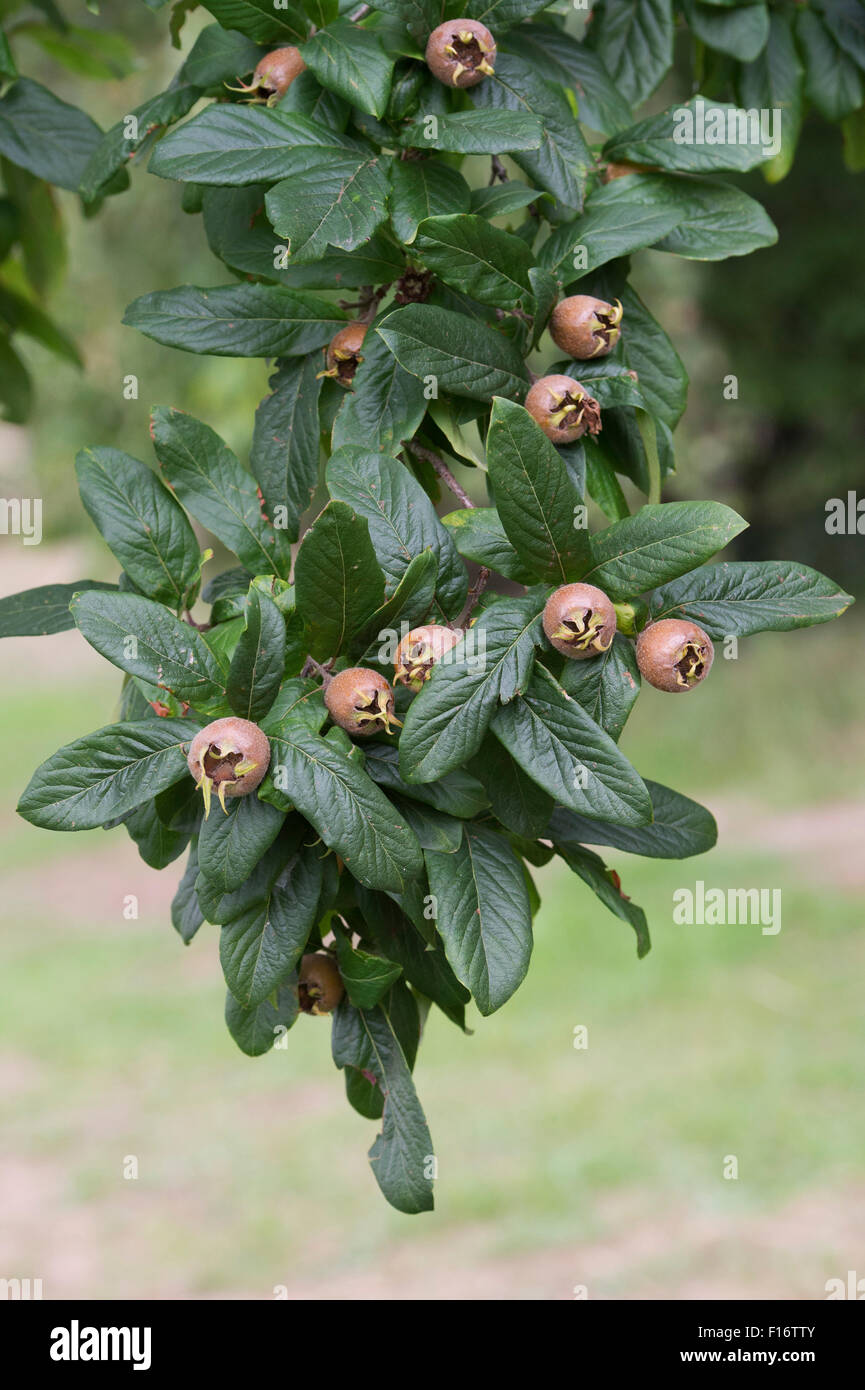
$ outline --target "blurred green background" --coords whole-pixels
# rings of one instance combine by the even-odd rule
[[[301,1018],[283,1050],[253,1062],[240,1055],[225,1030],[215,927],[184,948],[167,920],[179,866],[158,874],[143,865],[123,831],[54,836],[20,822],[13,807],[34,766],[61,744],[115,717],[119,678],[76,634],[3,643],[5,755],[0,762],[4,917],[0,1035],[0,1276],[42,1277],[45,1297],[268,1298],[281,1286],[291,1298],[571,1298],[579,1285],[593,1298],[824,1297],[825,1280],[865,1268],[865,1124],[861,1104],[863,925],[863,624],[854,610],[839,625],[748,640],[684,708],[648,690],[622,740],[640,772],[702,800],[720,819],[719,849],[682,864],[606,856],[651,921],[654,950],[638,963],[632,937],[566,869],[543,870],[533,970],[513,1001],[465,1038],[434,1010],[415,1073],[440,1160],[435,1215],[408,1219],[385,1207],[364,1159],[376,1130],[347,1108],[324,1021]],[[837,131],[808,125],[793,175],[774,188],[746,180],[781,228],[778,248],[711,267],[646,252],[638,260],[639,287],[681,352],[692,378],[690,407],[677,437],[679,469],[667,496],[722,498],[753,523],[734,549],[739,556],[803,559],[862,595],[864,538],[826,535],[824,503],[862,482],[865,183],[842,170]],[[181,213],[178,189],[136,170],[133,189],[85,224],[72,196],[61,195],[69,233],[69,274],[51,309],[83,346],[83,374],[28,345],[39,405],[29,429],[0,426],[0,495],[44,497],[46,541],[38,548],[0,537],[0,592],[115,571],[77,500],[71,461],[82,444],[110,444],[147,458],[149,406],[173,403],[207,420],[246,458],[253,408],[266,389],[266,363],[186,357],[119,326],[124,305],[149,289],[227,280],[205,247],[199,222]],[[137,35],[138,70],[120,83],[83,84],[41,59],[35,73],[108,125],[167,80],[179,60],[146,7],[123,7],[123,31]],[[671,895],[701,879],[709,886],[781,888],[783,928],[674,926]],[[123,377],[139,376],[139,400],[123,400]],[[739,400],[723,400],[723,378],[738,375]],[[123,916],[129,894],[139,901],[137,921]],[[573,1047],[578,1026],[588,1028],[588,1049]],[[138,1178],[123,1177],[126,1157],[138,1159]]]

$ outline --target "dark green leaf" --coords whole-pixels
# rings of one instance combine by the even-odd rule
[[[92,201],[112,178],[125,167],[141,147],[153,134],[185,116],[201,95],[200,88],[189,80],[180,85],[173,87],[141,104],[107,131],[96,146],[82,172],[80,192],[85,201]],[[134,118],[134,127],[130,118]]]
[[[528,379],[525,365],[516,346],[497,331],[455,312],[427,304],[398,308],[383,319],[377,330],[393,354],[405,369],[426,383],[435,382],[438,390],[485,401],[493,394],[513,397],[524,393]]]
[[[411,438],[423,420],[427,405],[422,382],[403,368],[378,334],[370,330],[364,339],[362,360],[354,378],[352,390],[348,392],[334,422],[332,434],[333,450],[362,441],[365,446],[386,453],[396,453],[404,440]]]
[[[185,944],[189,944],[205,920],[194,888],[198,875],[197,843],[194,839],[189,852],[187,864],[171,905],[171,922]]]
[[[102,138],[102,131],[86,113],[63,101],[42,85],[22,76],[0,97],[0,154],[37,177],[62,188],[77,190],[89,160]]]
[[[128,306],[122,321],[162,344],[201,354],[248,357],[301,356],[326,345],[347,319],[343,311],[311,295],[279,286],[245,284],[206,289],[189,286],[142,295]]]
[[[83,580],[76,583],[46,585],[7,596],[0,600],[0,637],[50,635],[73,628],[75,623],[68,606],[74,594],[89,590],[116,591],[116,585],[90,580]]]
[[[384,998],[391,986],[402,973],[402,967],[381,957],[352,946],[351,941],[340,929],[336,934],[337,958],[341,977],[351,1004],[357,1009],[372,1009]]]
[[[420,224],[415,246],[418,256],[441,280],[477,301],[508,311],[529,306],[533,300],[529,271],[533,264],[532,252],[522,239],[493,226],[482,216],[461,213],[429,218]]]
[[[816,571],[798,563],[780,561],[752,562],[725,562],[699,569],[656,590],[650,601],[653,620],[665,617],[686,617],[698,623],[717,641],[731,635],[744,636],[763,631],[787,631],[829,621],[841,615],[853,600],[832,581]]]
[[[284,531],[288,540],[297,541],[300,519],[309,506],[318,482],[319,458],[318,406],[320,389],[316,358],[310,357],[284,362],[270,381],[271,392],[257,407],[249,465],[263,495],[265,508],[276,529]]]
[[[468,212],[471,200],[469,186],[459,171],[439,160],[426,159],[422,160],[395,160],[392,167],[390,204],[393,228],[400,240],[408,245],[414,241],[419,223],[427,218],[441,215]]]
[[[309,25],[301,6],[289,0],[281,0],[277,7],[272,0],[202,0],[203,5],[225,29],[236,30],[260,44],[292,43],[305,38]]]
[[[312,634],[311,650],[320,660],[337,655],[365,624],[371,612],[381,605],[384,597],[385,583],[366,519],[343,502],[331,501],[306,533],[297,555],[295,574],[298,608]]]
[[[609,649],[595,658],[581,661],[566,661],[560,680],[561,686],[614,741],[618,741],[631,710],[640,692],[640,675],[636,663],[633,643],[617,632]]]
[[[404,146],[426,150],[436,150],[469,154],[508,154],[539,150],[544,138],[542,122],[526,105],[514,102],[514,109],[462,111],[444,115],[431,114],[418,120],[402,134],[401,142]],[[498,104],[506,109],[509,103],[503,100]]]
[[[715,103],[697,94],[685,105],[672,107],[613,135],[604,147],[603,156],[610,161],[640,163],[668,170],[693,173],[720,170],[746,171],[763,162],[768,156],[759,114],[751,113],[727,103]]]
[[[316,33],[301,49],[304,60],[323,86],[338,93],[352,105],[374,116],[384,116],[389,98],[394,60],[383,48],[374,33],[354,25],[346,19],[339,19]]]
[[[429,784],[407,784],[399,774],[399,750],[394,746],[381,743],[371,743],[367,750],[366,771],[380,785],[405,797],[424,803],[445,814],[462,819],[477,816],[489,807],[489,799],[480,782],[465,769],[458,768]]]
[[[464,509],[447,514],[441,520],[451,531],[460,554],[518,583],[531,584],[533,574],[523,563],[508,539],[497,510],[490,507],[477,507],[472,509]]]
[[[748,524],[722,503],[693,501],[644,506],[633,515],[613,524],[592,537],[593,562],[584,576],[585,580],[603,589],[614,602],[629,598],[695,569],[738,535]]]
[[[585,843],[609,846],[632,853],[654,858],[681,859],[706,852],[716,844],[717,826],[710,812],[696,802],[665,786],[646,780],[652,801],[653,819],[651,824],[637,828],[618,825],[587,817],[563,808],[556,808],[549,825],[549,836],[558,847],[573,848]]]
[[[243,1007],[229,990],[226,996],[225,1019],[229,1032],[240,1049],[248,1056],[255,1057],[268,1053],[296,1020],[299,1009],[296,984],[290,977],[286,982],[279,985],[274,993],[253,1006]]]
[[[640,959],[647,954],[651,946],[645,912],[632,902],[621,890],[617,876],[608,870],[598,855],[579,846],[561,847],[557,846],[557,850],[568,865],[592,890],[604,905],[615,915],[632,926],[637,938],[637,954]]]
[[[505,41],[505,50],[512,50],[532,64],[542,77],[559,82],[574,91],[578,104],[579,119],[585,125],[602,132],[614,131],[631,125],[633,118],[629,104],[611,78],[599,56],[586,44],[575,39],[561,29],[535,24],[521,27]]]
[[[160,818],[153,802],[149,801],[134,811],[124,821],[125,828],[137,846],[141,858],[148,866],[158,870],[165,868],[182,854],[189,841],[189,833],[169,829]]]
[[[251,588],[246,615],[246,627],[234,651],[226,683],[228,701],[234,714],[257,723],[268,713],[280,688],[285,667],[286,630],[284,617],[274,600],[256,588]]]
[[[277,235],[289,241],[290,264],[312,263],[322,258],[330,245],[352,252],[368,241],[387,216],[388,162],[381,155],[321,150],[318,146],[305,146],[285,153],[285,177],[266,195],[265,204],[267,215]],[[303,186],[303,197],[298,197],[298,184]]]
[[[543,834],[553,808],[553,798],[525,773],[499,740],[491,735],[486,735],[478,754],[471,760],[470,767],[486,789],[494,815],[507,829],[529,840],[534,840]]]
[[[214,802],[208,818],[202,822],[198,845],[198,859],[200,872],[212,888],[222,894],[232,893],[241,887],[276,839],[285,820],[285,814],[253,795],[226,801],[226,813]]]
[[[588,33],[588,44],[597,51],[621,95],[633,106],[641,104],[656,88],[672,64],[674,23],[671,0],[607,0],[594,17]]]

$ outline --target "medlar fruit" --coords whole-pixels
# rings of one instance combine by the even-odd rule
[[[603,591],[593,585],[582,583],[572,583],[559,588],[550,596],[543,611],[542,622],[545,634],[553,647],[570,659],[582,660],[600,655],[608,650],[615,635],[617,623],[615,610],[611,601]]]
[[[368,328],[367,324],[355,320],[336,333],[328,346],[326,356],[326,369],[317,376],[333,378],[346,387],[350,387],[359,365],[363,360],[360,349]]]
[[[496,52],[496,44],[489,30],[480,22],[472,19],[458,18],[440,25],[430,34],[425,53],[425,60],[432,74],[446,85],[463,88],[471,87],[482,81],[485,75],[493,75]]]
[[[300,73],[306,70],[306,65],[298,48],[291,46],[284,46],[271,52],[261,59],[255,68],[251,82],[230,88],[247,94],[251,102],[261,102],[272,104],[281,98]]]
[[[412,630],[398,644],[395,659],[395,679],[414,692],[418,692],[431,675],[433,666],[462,639],[463,634],[443,625],[429,624]]]
[[[391,724],[401,727],[401,721],[395,717],[393,690],[385,678],[370,668],[352,667],[341,672],[330,680],[324,692],[324,701],[333,722],[350,734],[359,737],[366,737],[381,731],[392,733]]]
[[[574,295],[561,300],[553,310],[549,325],[551,336],[558,347],[575,359],[586,360],[606,355],[614,348],[621,334],[622,306],[618,299],[614,305],[588,295]]]
[[[530,388],[524,406],[549,439],[558,444],[568,444],[578,439],[586,433],[597,434],[602,428],[599,402],[574,378],[560,375],[550,375],[541,378]]]
[[[194,736],[187,759],[189,769],[204,797],[205,819],[209,816],[212,790],[215,786],[220,804],[226,813],[225,799],[246,796],[260,785],[268,769],[271,754],[268,737],[255,723],[235,716],[214,720]]]
[[[636,659],[641,674],[654,688],[673,693],[688,691],[705,679],[711,668],[714,656],[713,644],[704,630],[689,620],[677,619],[662,619],[644,628],[637,638]]]
[[[303,956],[299,968],[298,991],[299,1006],[304,1013],[319,1016],[331,1013],[341,1001],[345,992],[337,965],[329,955],[322,953],[310,953]]]

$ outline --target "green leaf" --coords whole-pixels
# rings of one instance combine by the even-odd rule
[[[396,746],[380,743],[370,743],[366,751],[366,772],[379,784],[389,790],[427,805],[447,815],[462,819],[472,818],[487,810],[490,803],[481,783],[465,769],[457,768],[434,782],[425,785],[407,784],[399,773],[399,750]]]
[[[337,957],[340,974],[350,1002],[356,1009],[371,1009],[378,1005],[402,973],[402,966],[359,948],[353,947],[350,940],[341,929],[336,934]]]
[[[102,138],[102,131],[85,112],[61,100],[45,87],[23,76],[8,88],[0,100],[0,154],[37,177],[64,189],[77,190],[90,157]]]
[[[125,818],[124,826],[138,849],[140,857],[148,866],[158,870],[165,868],[182,854],[190,838],[189,832],[172,830],[163,823],[153,802],[147,802]]]
[[[460,214],[428,218],[420,224],[415,245],[416,252],[425,265],[447,284],[477,301],[508,311],[519,308],[526,309],[533,301],[529,271],[533,264],[533,256],[528,246],[521,238],[493,226],[480,215]]]
[[[746,63],[753,61],[765,48],[769,35],[769,11],[764,3],[751,3],[739,6],[734,9],[721,8],[711,3],[695,3],[691,0],[687,0],[684,7],[688,23],[695,37],[711,48]]]
[[[246,626],[233,654],[226,685],[227,696],[233,713],[258,724],[270,709],[282,682],[285,664],[286,630],[284,617],[273,600],[256,588],[251,588],[246,613]]]
[[[489,797],[493,814],[510,831],[529,840],[535,840],[543,834],[554,806],[553,798],[525,773],[499,740],[491,735],[486,735],[478,754],[471,760],[470,767],[485,788]]]
[[[314,145],[285,153],[286,177],[266,194],[265,204],[267,215],[277,235],[288,239],[291,264],[314,263],[325,255],[329,244],[350,252],[367,242],[387,217],[388,163],[381,155],[327,152]],[[298,197],[298,184],[303,186],[303,197]]]
[[[365,920],[368,934],[372,936],[376,950],[388,958],[401,964],[406,980],[421,994],[434,1001],[457,1026],[464,1028],[465,1005],[470,999],[470,994],[458,981],[446,959],[440,939],[436,936],[428,943],[405,913],[406,899],[396,900],[392,897],[359,889],[357,893],[358,904]],[[422,891],[426,894],[427,883],[424,877]],[[424,911],[431,910],[424,897]],[[424,926],[431,927],[431,922],[424,922]]]
[[[405,370],[424,381],[435,380],[438,390],[485,401],[493,394],[511,397],[525,393],[528,378],[525,365],[516,346],[493,328],[467,319],[464,315],[428,304],[415,304],[396,309],[382,320],[376,330]]]
[[[324,87],[337,92],[353,106],[376,117],[384,116],[390,93],[394,58],[385,51],[374,33],[352,24],[346,19],[339,19],[317,32],[301,49],[303,59]]]
[[[208,289],[189,286],[142,295],[127,307],[122,323],[135,328],[161,344],[200,354],[247,357],[300,356],[325,346],[346,320],[345,312],[314,296],[282,287],[246,283]]]
[[[560,276],[564,285],[570,287],[588,273],[615,259],[652,245],[671,231],[681,219],[682,212],[672,197],[650,200],[645,197],[643,177],[621,177],[592,191],[581,216],[556,228],[540,250],[540,260],[543,265]]]
[[[189,944],[205,920],[194,888],[198,875],[197,841],[193,840],[187,860],[187,864],[171,905],[171,921],[185,945]]]
[[[83,366],[82,359],[73,341],[31,300],[0,284],[0,323],[5,323],[10,334],[20,333],[30,337],[64,360],[79,368]]]
[[[182,606],[190,589],[198,579],[201,560],[198,542],[186,515],[168,490],[144,463],[118,450],[107,448],[83,449],[76,458],[76,470],[82,501],[101,534],[122,567],[144,594],[175,609]]]
[[[536,597],[502,600],[483,611],[458,648],[459,658],[434,666],[431,676],[408,709],[400,742],[400,772],[407,782],[431,782],[460,766],[478,750],[500,701],[508,702],[527,686],[534,660],[535,645],[541,640],[540,603]]]
[[[344,1001],[337,1012],[333,1030],[333,1055],[337,1067],[352,1066],[359,1070],[372,1072],[384,1097],[383,1127],[369,1154],[372,1171],[384,1196],[398,1210],[410,1214],[433,1209],[432,1181],[426,1175],[433,1157],[431,1137],[412,1082],[411,1073],[390,1012],[382,1005],[371,1011],[357,1011]]]
[[[379,607],[384,599],[385,582],[365,518],[337,499],[329,503],[306,533],[297,555],[295,575],[298,609],[311,630],[311,652],[322,659],[337,655],[365,625],[371,611]]]
[[[653,619],[665,617],[685,617],[698,623],[717,641],[731,635],[745,636],[764,631],[788,631],[830,621],[842,614],[854,600],[827,577],[801,564],[781,561],[750,562],[725,562],[699,569],[656,590],[649,601]]]
[[[588,43],[599,55],[621,95],[633,106],[641,104],[653,92],[672,65],[674,24],[671,0],[605,0],[588,31]]]
[[[632,853],[654,858],[681,859],[703,853],[714,847],[717,839],[717,826],[710,812],[698,803],[663,785],[647,780],[646,784],[652,800],[653,820],[649,825],[637,828],[608,823],[580,815],[571,810],[556,808],[549,825],[549,836],[558,848],[574,848],[585,843],[609,846]]]
[[[565,848],[555,847],[568,865],[592,890],[604,905],[615,915],[632,926],[637,938],[637,958],[644,958],[651,946],[645,912],[623,894],[618,883],[618,876],[613,876],[598,855],[579,846]]]
[[[0,637],[50,635],[71,629],[76,625],[68,606],[74,594],[88,590],[116,591],[116,585],[90,580],[83,580],[76,583],[44,585],[0,598]]]
[[[563,805],[583,813],[627,825],[642,825],[651,819],[651,802],[643,782],[606,732],[590,718],[582,706],[562,689],[546,669],[538,664],[524,693],[498,711],[492,723],[492,730],[528,775]]]
[[[275,876],[269,872],[263,891],[252,900],[252,884],[247,884],[234,896],[246,899],[223,925],[220,934],[220,959],[228,989],[246,1009],[262,1002],[293,972],[301,956],[316,918],[321,886],[321,863],[308,849],[300,849]],[[285,854],[277,841],[276,865],[284,864]]]
[[[286,534],[273,529],[263,516],[255,480],[242,466],[220,437],[208,425],[174,408],[156,407],[151,416],[151,435],[156,454],[167,480],[184,506],[211,532],[236,554],[243,564],[255,573],[275,573],[287,576],[290,569],[290,544]]]
[[[204,6],[225,29],[236,30],[260,44],[294,43],[306,37],[309,25],[301,6],[288,0],[281,0],[277,7],[272,0],[201,0]]]
[[[496,499],[496,507],[506,533],[517,554],[535,579],[558,583],[577,578],[585,571],[590,559],[590,544],[587,530],[581,523],[582,501],[557,450],[523,406],[495,397],[487,440],[487,464]]]
[[[675,428],[685,409],[687,399],[688,377],[683,364],[667,334],[629,284],[625,284],[621,297],[626,327],[611,357],[638,374],[640,392],[649,411],[671,429]]]
[[[298,678],[285,681],[271,708],[261,722],[262,730],[270,736],[283,731],[287,725],[302,725],[313,733],[318,733],[328,716],[324,704],[321,686],[315,680]]]
[[[471,191],[470,211],[487,218],[499,217],[524,208],[544,195],[537,190],[529,187],[516,180],[509,179],[507,182],[484,186]]]
[[[771,12],[768,41],[760,56],[740,68],[738,86],[739,101],[745,108],[778,111],[781,127],[781,149],[764,167],[764,173],[771,183],[784,177],[791,166],[804,114],[804,68],[797,52],[790,19],[785,13]]]
[[[774,244],[778,238],[778,232],[765,210],[754,200],[732,185],[714,181],[690,179],[667,179],[667,196],[673,196],[679,205],[681,220],[675,230],[656,243],[654,249],[700,260],[718,260],[750,253],[755,250]],[[644,190],[649,181],[649,176],[636,176]]]
[[[124,592],[111,593],[92,590],[75,596],[70,606],[76,625],[90,644],[117,667],[166,690],[203,713],[226,712],[225,669],[196,629],[180,621],[162,605],[140,596]]]
[[[157,132],[179,120],[189,112],[201,95],[200,87],[188,80],[144,102],[108,130],[93,150],[82,172],[79,191],[88,203],[97,197],[101,189],[123,170],[140,148]],[[133,130],[138,131],[134,136],[129,132]],[[129,120],[134,117],[135,125]]]
[[[752,120],[748,112],[731,104],[714,102],[697,94],[685,105],[674,106],[612,136],[604,147],[603,156],[610,161],[648,164],[668,170],[692,173],[725,170],[744,172],[763,162],[768,157],[758,116]]]
[[[18,804],[18,813],[32,824],[47,829],[69,831],[91,829],[124,816],[188,774],[186,758],[189,743],[199,729],[195,722],[177,719],[148,719],[138,722],[122,723],[104,727],[63,747],[36,770]]]
[[[410,827],[424,850],[433,850],[445,853],[454,853],[459,847],[462,840],[462,824],[460,820],[443,814],[408,798],[394,797],[394,802]]]
[[[300,153],[317,150],[323,161],[333,155],[355,154],[361,159],[368,147],[308,116],[281,108],[219,103],[208,107],[160,141],[150,162],[150,172],[167,179],[190,180],[198,184],[222,186],[274,182],[289,176]]]
[[[809,9],[800,9],[796,16],[796,31],[800,51],[805,61],[805,91],[808,98],[823,116],[832,121],[842,120],[865,102],[865,77],[853,58],[846,53],[822,16]]]
[[[411,438],[422,422],[427,406],[422,382],[403,368],[377,333],[369,331],[364,339],[362,360],[354,378],[352,390],[346,393],[333,425],[332,446],[334,450],[363,441],[364,445],[384,453],[397,453],[404,440]]]
[[[392,166],[390,203],[393,228],[400,240],[406,244],[413,243],[420,222],[427,218],[449,214],[468,213],[471,202],[469,186],[460,172],[440,160],[425,159],[421,160],[395,160]]]
[[[431,891],[436,901],[436,924],[444,944],[445,953],[458,979],[469,988],[482,1015],[490,1015],[510,998],[527,974],[532,947],[532,928],[528,894],[519,859],[504,838],[484,826],[466,822],[462,847],[454,854],[425,853]]]
[[[478,507],[449,513],[442,518],[442,522],[451,530],[460,554],[480,565],[488,567],[507,578],[523,584],[531,584],[533,577],[531,571],[523,563],[508,539],[497,511],[491,507]]]
[[[255,1057],[266,1054],[295,1022],[299,1011],[296,984],[290,979],[278,986],[272,994],[255,1005],[245,1008],[229,990],[226,996],[225,1019],[229,1032],[240,1049],[248,1056]]]
[[[386,576],[386,593],[392,594],[412,560],[429,548],[434,555],[438,566],[437,593],[446,614],[451,617],[459,613],[465,603],[468,586],[467,572],[448,531],[443,527],[427,494],[404,465],[386,455],[346,446],[332,455],[326,469],[327,487],[332,496],[356,510],[369,523],[369,533],[378,561]]]
[[[862,7],[857,0],[822,0],[821,9],[825,24],[845,53],[852,58],[860,68],[865,69],[865,15]]]
[[[589,495],[598,505],[607,517],[613,520],[621,520],[630,515],[630,511],[619,481],[611,464],[595,445],[589,442],[586,447],[586,489]]]
[[[613,524],[592,537],[593,562],[582,578],[603,589],[614,602],[630,598],[695,569],[743,531],[748,524],[722,503],[693,501],[642,506],[634,515]]]
[[[270,381],[271,393],[263,399],[257,408],[250,457],[250,469],[261,490],[267,513],[291,542],[298,539],[301,516],[309,507],[318,482],[320,446],[318,424],[318,409],[320,390],[316,358],[310,356],[293,361],[283,362]]]
[[[612,79],[597,53],[562,30],[539,24],[520,26],[518,32],[505,40],[505,51],[514,51],[533,66],[546,79],[556,81],[573,91],[577,100],[579,118],[582,124],[602,132],[614,131],[632,124],[633,117],[629,104]]]
[[[582,706],[591,719],[617,742],[640,692],[641,679],[636,662],[633,643],[617,632],[609,649],[594,659],[581,661],[566,661],[560,679],[561,688]]]
[[[235,82],[246,73],[251,73],[262,55],[261,46],[235,30],[227,30],[218,24],[212,24],[205,27],[197,36],[178,76],[178,80],[204,89],[230,82]]]
[[[360,649],[365,647],[366,659],[376,660],[381,649],[380,644],[405,625],[404,630],[409,630],[427,617],[434,603],[438,571],[438,564],[432,549],[426,549],[411,561],[391,597],[371,614],[367,624],[361,628],[353,642]]]
[[[422,869],[422,856],[418,842],[379,788],[352,760],[325,739],[307,732],[301,724],[285,724],[281,732],[271,734],[272,760],[266,784],[277,794],[274,779],[279,775],[279,785],[286,787],[285,800],[293,803],[312,824],[326,844],[338,854],[355,878],[367,886],[400,893]]]
[[[576,121],[567,98],[561,88],[543,78],[522,58],[500,53],[496,59],[495,74],[470,91],[475,106],[486,115],[502,115],[507,111],[537,118],[541,124],[542,140],[536,154],[513,147],[508,151],[532,183],[561,200],[566,206],[578,209],[582,207],[586,178],[593,165],[593,158]]]
[[[256,866],[273,844],[285,821],[285,814],[253,795],[226,801],[226,814],[214,803],[209,817],[201,823],[198,846],[199,870],[210,886],[223,895],[241,888]]]
[[[520,105],[519,109],[480,110],[462,111],[449,114],[431,114],[415,121],[401,136],[401,145],[412,148],[478,155],[507,154],[540,150],[544,136],[541,119]],[[502,109],[509,104],[502,101]]]

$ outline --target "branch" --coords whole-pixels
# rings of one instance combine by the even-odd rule
[[[497,180],[503,183],[509,181],[509,176],[503,163],[497,155],[491,155],[491,175],[489,181],[489,186],[494,185]]]
[[[463,628],[468,627],[471,616],[483,593],[491,576],[491,570],[483,565],[480,569],[474,584],[469,591],[467,598],[467,603],[458,625]]]
[[[301,678],[307,677],[314,673],[318,674],[322,679],[325,690],[334,676],[325,668],[330,662],[323,666],[319,663],[309,654],[304,663],[301,673]]]
[[[473,509],[475,505],[442,459],[431,450],[411,439],[404,445],[419,458],[431,464],[435,471],[465,508]]]

